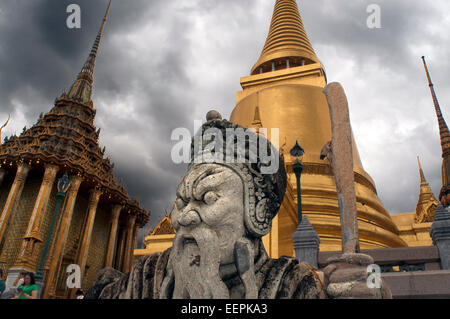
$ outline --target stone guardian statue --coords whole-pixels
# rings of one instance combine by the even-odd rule
[[[192,140],[191,151],[191,162],[186,173],[178,187],[176,203],[170,215],[173,226],[176,231],[173,247],[163,252],[135,259],[131,273],[123,274],[112,268],[102,270],[91,288],[86,293],[85,299],[201,299],[208,298],[229,299],[271,299],[292,298],[299,299],[355,297],[380,298],[389,296],[389,290],[385,287],[378,289],[368,289],[366,263],[371,261],[360,257],[344,258],[336,261],[324,270],[324,280],[321,280],[317,269],[292,257],[269,258],[262,242],[262,237],[270,232],[273,219],[276,215],[284,198],[287,179],[283,158],[265,137],[223,119],[218,112],[213,111],[208,113],[206,122]],[[239,132],[245,132],[244,143],[239,143]],[[274,162],[278,165],[275,170],[268,169]]]

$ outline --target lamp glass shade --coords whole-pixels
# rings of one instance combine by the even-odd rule
[[[71,184],[71,182],[68,176],[67,171],[63,176],[63,177],[59,179],[57,187],[58,188],[58,192],[66,193],[69,188]]]
[[[303,158],[305,153],[304,149],[299,145],[298,141],[296,141],[296,145],[291,149],[290,153],[291,159],[293,163],[300,164],[303,162]]]

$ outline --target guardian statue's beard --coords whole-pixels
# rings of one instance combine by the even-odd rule
[[[188,299],[226,299],[230,298],[228,289],[219,274],[220,262],[220,246],[218,237],[215,231],[208,228],[204,223],[197,226],[188,233],[184,229],[180,229],[177,233],[168,263],[168,271],[162,287],[161,298]],[[170,297],[172,288],[174,294]]]

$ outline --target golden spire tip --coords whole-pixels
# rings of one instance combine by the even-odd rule
[[[423,170],[421,164],[419,156],[417,156],[417,160],[419,169],[419,171],[421,182],[422,183],[426,182],[426,181]]]

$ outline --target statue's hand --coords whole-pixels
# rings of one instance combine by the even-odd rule
[[[327,265],[323,270],[325,277],[325,281],[326,293],[329,298],[338,299],[358,298],[363,299],[388,299],[392,298],[390,291],[381,279],[379,282],[380,284],[378,288],[374,288],[368,282],[368,278],[370,274],[368,271],[368,266],[375,263],[372,257],[364,254],[356,254],[345,254],[338,257],[334,257],[327,260]]]

